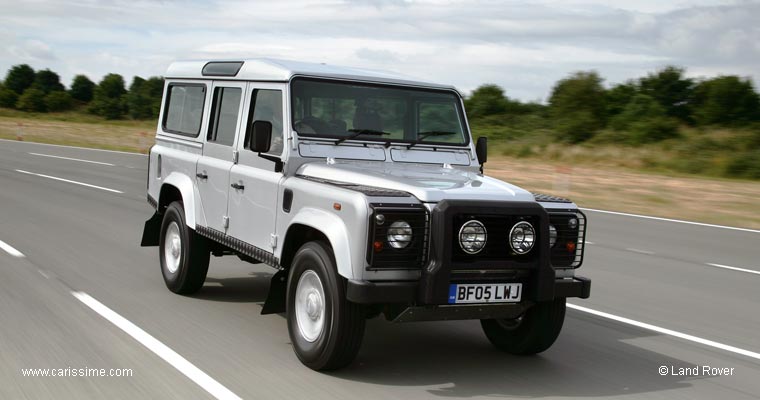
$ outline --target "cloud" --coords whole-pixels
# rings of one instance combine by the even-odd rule
[[[487,81],[504,86],[509,95],[528,100],[546,98],[554,82],[574,71],[595,69],[610,82],[621,82],[668,64],[684,66],[693,74],[738,74],[760,79],[760,31],[754,17],[760,14],[758,1],[640,0],[626,2],[549,0],[539,1],[438,0],[278,1],[218,0],[214,1],[78,0],[65,4],[54,0],[16,1],[0,0],[3,13],[0,17],[0,39],[0,70],[22,62],[58,71],[67,82],[74,74],[86,72],[95,81],[108,72],[122,73],[128,81],[134,75],[161,75],[173,58],[221,58],[265,56],[390,70],[456,85],[466,92]]]

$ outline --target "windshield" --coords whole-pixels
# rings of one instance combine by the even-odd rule
[[[361,83],[298,78],[291,83],[293,122],[293,129],[303,136],[382,141],[429,144],[463,145],[469,143],[469,136],[465,129],[459,97],[454,92],[439,90],[429,90],[405,87],[365,84]]]

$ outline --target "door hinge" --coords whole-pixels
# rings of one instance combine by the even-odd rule
[[[271,234],[270,237],[270,244],[273,249],[277,248],[278,237],[279,236],[275,234]]]
[[[223,226],[225,229],[229,227],[229,217],[227,216],[223,216]]]
[[[234,152],[233,150],[233,160],[232,160],[234,164],[237,164],[238,162],[239,156],[239,152],[235,150]]]

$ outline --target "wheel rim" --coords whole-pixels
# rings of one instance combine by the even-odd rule
[[[324,290],[320,279],[316,273],[312,270],[308,270],[300,276],[297,287],[295,297],[295,311],[298,328],[301,335],[307,342],[313,342],[317,340],[323,331],[325,316],[325,299]]]
[[[496,320],[499,326],[508,331],[515,330],[520,327],[524,318],[524,315],[522,315],[517,318],[513,319],[498,319]]]
[[[169,273],[174,274],[179,268],[182,250],[182,244],[179,227],[177,223],[173,221],[169,225],[165,233],[164,250],[164,259],[166,267]]]

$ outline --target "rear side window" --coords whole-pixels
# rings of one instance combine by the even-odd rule
[[[197,137],[200,131],[202,117],[205,97],[205,86],[197,84],[169,84],[168,91],[166,99],[165,112],[163,123],[163,130],[167,132]]]
[[[226,87],[217,87],[214,91],[213,104],[207,140],[218,144],[232,146],[234,142],[238,120],[242,91],[240,88]]]

